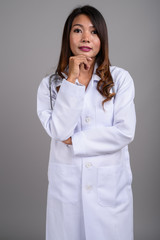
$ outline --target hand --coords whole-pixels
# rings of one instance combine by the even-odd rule
[[[72,145],[72,141],[71,137],[66,140],[62,142],[68,145]]]
[[[69,69],[68,78],[67,80],[74,83],[77,78],[78,80],[80,73],[80,67],[82,67],[86,70],[89,70],[92,59],[92,58],[84,56],[85,55],[79,55],[75,56],[71,56],[69,60]]]

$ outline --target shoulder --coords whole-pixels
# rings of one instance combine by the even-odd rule
[[[49,83],[50,75],[48,75],[44,77],[43,78],[40,83],[39,87],[44,87],[49,88]]]
[[[110,66],[110,70],[113,80],[113,81],[117,82],[115,81],[121,81],[125,78],[130,76],[131,77],[128,71],[120,67],[114,66]]]
[[[114,85],[115,83],[115,88],[117,88],[117,89],[122,87],[124,86],[131,85],[135,84],[133,82],[133,80],[129,72],[126,70],[120,67],[114,66],[110,66],[110,71],[113,79]]]
[[[58,74],[52,74],[45,76],[40,83],[39,88],[39,89],[44,90],[46,89],[47,91],[51,86],[52,90],[56,89],[56,87],[60,86],[63,80]]]

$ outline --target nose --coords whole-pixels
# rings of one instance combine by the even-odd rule
[[[90,42],[90,38],[89,33],[85,32],[83,32],[81,41],[84,42],[90,43],[88,42]]]
[[[84,44],[85,42],[89,43],[91,41],[84,39],[82,41]]]

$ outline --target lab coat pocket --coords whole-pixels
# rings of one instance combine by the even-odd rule
[[[58,200],[64,203],[74,203],[78,201],[79,198],[80,200],[80,170],[77,166],[59,163],[53,163],[53,162],[49,164],[48,173],[49,187],[49,191],[52,196]]]
[[[97,101],[96,110],[96,125],[99,126],[112,126],[113,122],[113,100],[111,100],[107,102],[104,103],[104,106],[102,106],[102,101],[105,99],[101,98],[101,100]]]
[[[128,182],[126,178],[126,173],[125,175],[124,169],[122,164],[119,165],[111,166],[100,167],[99,166],[98,171],[97,188],[98,202],[100,205],[108,207],[114,207],[118,204],[124,203],[128,198],[127,184]]]

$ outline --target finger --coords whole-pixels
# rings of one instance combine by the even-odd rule
[[[89,71],[90,65],[87,60],[85,61],[84,62],[84,67],[87,71],[88,69]]]
[[[73,59],[75,63],[79,65],[85,64],[84,65],[84,67],[87,71],[90,67],[90,66],[89,62],[93,59],[91,58],[83,55],[80,55],[72,57],[72,61]]]
[[[72,57],[79,60],[84,59],[85,59],[89,61],[93,60],[92,59],[91,57],[88,57],[84,55],[79,55]]]
[[[88,57],[87,58],[88,61],[92,61],[92,58]]]
[[[79,66],[82,67],[84,67],[85,70],[89,70],[90,67],[87,61],[81,61]]]
[[[90,66],[88,64],[84,63],[84,68],[85,70],[89,70]]]
[[[86,60],[88,61],[91,61],[92,59],[93,58],[89,57],[83,55],[79,55],[81,60],[81,58]]]

